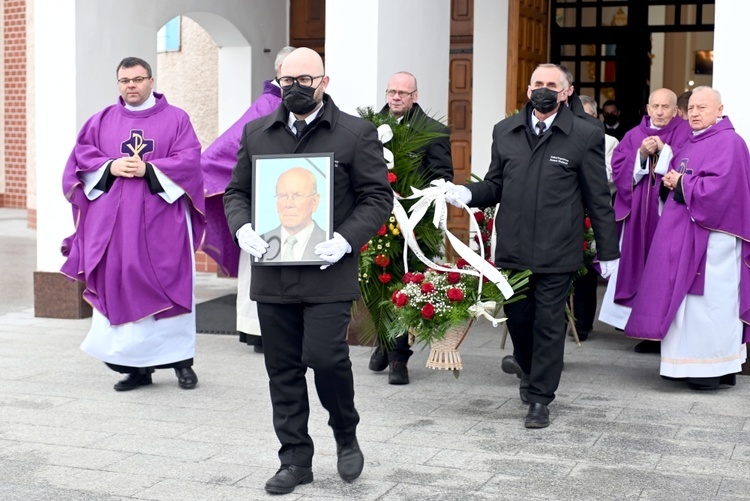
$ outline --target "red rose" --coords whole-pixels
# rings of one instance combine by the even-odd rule
[[[591,221],[589,217],[585,217],[584,220],[584,226],[586,229],[590,229],[592,226]]]
[[[380,275],[379,274],[378,278],[380,282],[386,284],[392,281],[392,277],[391,275],[387,273],[384,273]]]
[[[360,253],[363,253],[367,251],[368,247],[368,243],[365,243],[360,249]]]
[[[383,236],[387,233],[387,229],[386,225],[382,225],[380,229],[378,230],[378,234],[379,236]]]
[[[461,274],[457,272],[449,272],[447,275],[447,282],[451,284],[455,284],[459,282],[460,280],[460,276]]]
[[[387,256],[380,254],[375,257],[375,263],[379,266],[383,267],[384,268],[388,266],[390,262],[390,260]]]
[[[387,175],[387,176],[389,183],[393,184],[397,179],[397,176],[393,173],[389,171]]]
[[[391,300],[394,304],[395,303],[398,295],[402,293],[400,292],[402,291],[396,290],[392,293]]]
[[[423,273],[415,273],[412,277],[411,282],[416,284],[420,284],[424,281],[425,277]]]
[[[399,293],[396,298],[395,305],[399,308],[406,306],[408,302],[408,298],[407,294]]]
[[[485,242],[489,241],[490,237],[490,234],[487,232],[481,232],[481,237],[483,242]]]
[[[487,221],[486,226],[491,229],[494,227],[494,218],[489,218]]]
[[[583,241],[583,251],[584,251],[588,250],[588,246],[589,246],[587,241]]]
[[[460,289],[456,288],[452,288],[447,290],[447,296],[450,300],[455,302],[463,300],[464,296],[463,292]]]
[[[457,261],[456,266],[461,269],[465,269],[465,268],[469,267],[469,262],[462,258]]]
[[[410,283],[413,279],[414,274],[410,272],[408,272],[404,274],[402,278],[402,282],[406,284]]]
[[[435,289],[434,285],[430,282],[425,282],[427,283],[422,284],[421,289],[422,294],[427,294],[431,293],[435,291]]]
[[[473,213],[476,222],[480,224],[484,222],[485,218],[483,211],[477,211]]]
[[[423,307],[421,311],[421,314],[423,318],[429,320],[433,318],[435,314],[435,311],[433,305],[429,303],[426,303]]]

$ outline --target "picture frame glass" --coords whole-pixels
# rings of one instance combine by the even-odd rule
[[[269,245],[267,252],[260,258],[253,257],[253,265],[318,265],[327,263],[314,253],[314,246],[331,238],[333,231],[333,153],[317,153],[313,154],[271,155],[256,155],[252,157],[253,192],[252,197],[252,221],[254,229]]]

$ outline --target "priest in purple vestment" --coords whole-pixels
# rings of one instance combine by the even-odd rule
[[[621,329],[626,325],[634,297],[638,289],[648,253],[660,215],[661,205],[668,192],[661,184],[661,178],[666,172],[673,155],[686,141],[691,131],[687,123],[677,117],[677,96],[670,89],[658,89],[651,93],[647,107],[648,114],[638,126],[628,131],[614,151],[612,159],[612,175],[616,190],[614,206],[620,232],[621,257],[616,272],[610,277],[600,313],[599,320]],[[658,345],[643,343],[636,346],[636,351],[658,351]]]
[[[202,153],[201,162],[205,187],[207,224],[202,250],[216,261],[223,274],[229,277],[238,277],[238,285],[236,315],[236,328],[239,334],[239,341],[254,346],[254,351],[262,354],[262,344],[256,304],[249,298],[250,278],[251,271],[249,255],[245,253],[235,244],[227,223],[224,211],[223,198],[225,188],[231,179],[232,169],[234,168],[244,125],[252,120],[268,115],[277,109],[281,101],[281,89],[274,80],[265,80],[263,92],[240,118]],[[273,65],[278,76],[283,59],[296,48],[288,46],[278,51]]]
[[[94,308],[91,329],[80,347],[83,351],[105,362],[110,368],[127,376],[113,387],[118,391],[125,391],[151,384],[154,368],[174,368],[180,388],[191,389],[197,385],[197,377],[192,368],[195,349],[194,276],[194,255],[203,234],[205,223],[203,181],[200,168],[200,145],[187,114],[182,110],[170,105],[162,94],[154,93],[151,66],[141,58],[127,57],[117,66],[117,77],[121,98],[87,120],[80,132],[63,174],[63,190],[72,207],[76,231],[63,242],[62,252],[67,258],[61,269],[62,274],[85,283],[84,297]]]
[[[697,87],[690,98],[688,109],[689,124],[693,132],[688,141],[673,159],[670,170],[661,181],[671,192],[665,203],[648,256],[640,286],[632,304],[632,311],[625,330],[626,335],[636,338],[662,340],[660,371],[663,377],[687,380],[688,386],[695,390],[712,390],[724,385],[734,385],[737,373],[746,359],[745,343],[750,341],[750,156],[745,142],[735,131],[729,118],[722,115],[721,94],[709,87]]]

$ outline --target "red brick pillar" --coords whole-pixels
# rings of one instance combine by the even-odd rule
[[[26,0],[3,0],[4,16],[4,77],[5,81],[4,94],[4,154],[5,188],[0,204],[5,207],[26,208],[27,183],[26,132],[26,89],[27,85],[26,8]]]

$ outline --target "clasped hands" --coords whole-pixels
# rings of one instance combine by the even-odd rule
[[[639,150],[640,155],[644,158],[655,154],[660,151],[664,148],[664,142],[657,136],[648,136],[643,140]]]
[[[315,254],[328,263],[321,266],[321,269],[327,269],[330,265],[339,261],[346,253],[351,252],[351,247],[344,237],[335,231],[332,238],[316,245],[314,249]],[[237,231],[236,235],[238,243],[241,249],[257,258],[261,258],[269,248],[269,244],[253,229],[251,223],[246,223]]]
[[[110,173],[115,176],[128,178],[139,177],[144,177],[146,170],[146,164],[138,155],[132,156],[122,157],[114,160],[110,165]]]
[[[674,190],[678,184],[682,175],[675,170],[673,169],[663,176],[662,181],[663,185],[670,190]]]

